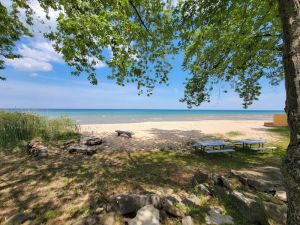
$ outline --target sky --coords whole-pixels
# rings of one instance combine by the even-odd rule
[[[28,109],[39,108],[68,108],[117,109],[187,109],[186,104],[178,101],[184,94],[184,82],[189,73],[182,70],[181,65],[182,59],[182,55],[177,55],[172,63],[174,67],[169,75],[170,81],[168,86],[160,85],[155,88],[152,96],[148,97],[145,95],[137,96],[137,89],[135,84],[128,84],[124,87],[116,85],[115,81],[106,79],[106,76],[110,74],[110,68],[104,63],[100,61],[97,65],[97,76],[99,84],[96,86],[91,85],[85,76],[76,77],[69,73],[73,70],[65,64],[63,60],[53,49],[51,45],[39,32],[48,29],[44,24],[36,22],[33,32],[36,36],[32,38],[23,38],[16,45],[16,51],[24,57],[6,62],[6,69],[0,73],[7,77],[7,81],[0,81],[0,93],[1,97],[0,108],[24,108]],[[284,85],[283,81],[279,86],[274,87],[268,84],[267,80],[262,80],[262,93],[259,100],[254,103],[249,109],[258,110],[280,110],[284,108],[285,94]],[[230,91],[226,94],[217,86],[212,94],[212,101],[209,103],[204,103],[197,109],[242,109],[242,101],[235,92]],[[51,20],[46,24],[55,29],[55,12],[50,12]],[[34,8],[39,18],[45,16],[37,4],[33,4]],[[9,4],[7,0],[2,1],[0,3]]]

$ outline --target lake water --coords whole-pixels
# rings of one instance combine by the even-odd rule
[[[36,113],[43,116],[54,117],[66,116],[72,118],[80,124],[98,124],[105,123],[103,124],[116,123],[124,123],[164,121],[187,121],[210,120],[262,120],[267,121],[272,120],[272,115],[278,113],[284,113],[284,110],[177,110],[155,109],[3,109],[6,110],[16,112],[22,112],[27,111]]]

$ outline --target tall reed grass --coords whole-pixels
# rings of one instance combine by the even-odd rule
[[[45,117],[39,116],[33,113],[25,112],[14,112],[0,111],[0,148],[14,147],[20,144],[21,142],[28,141],[34,138],[38,138],[47,141],[57,141],[70,139],[79,136],[79,131],[78,127],[75,122],[68,118],[63,117],[54,119],[52,119]]]

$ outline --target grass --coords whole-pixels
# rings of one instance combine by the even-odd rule
[[[243,133],[239,131],[232,131],[225,134],[229,137],[234,137],[238,136],[243,135]]]
[[[4,218],[10,216],[19,211],[33,211],[38,217],[30,224],[72,224],[78,219],[90,215],[94,215],[97,208],[104,207],[112,195],[120,193],[144,193],[162,189],[164,193],[171,189],[176,193],[185,192],[198,194],[191,185],[191,179],[194,173],[199,170],[211,173],[227,173],[232,169],[243,169],[261,166],[279,166],[285,151],[288,138],[283,128],[269,131],[275,133],[281,137],[277,144],[279,150],[272,152],[247,152],[240,150],[235,153],[232,158],[225,154],[207,155],[199,153],[190,153],[158,151],[136,151],[132,152],[118,151],[106,151],[100,152],[90,157],[69,154],[53,147],[49,148],[50,156],[45,160],[38,160],[20,152],[0,152],[1,163],[0,172],[0,223],[4,221]],[[203,224],[205,220],[205,214],[213,204],[224,208],[224,213],[232,216],[237,224],[248,225],[246,221],[242,220],[229,200],[213,198],[209,201],[203,200],[201,207],[192,207],[186,210],[196,218],[196,224]],[[177,224],[176,220],[169,224]]]
[[[50,119],[46,117],[39,116],[33,113],[21,112],[12,112],[0,111],[0,148],[4,149],[13,148],[23,144],[28,141],[34,138],[39,138],[46,142],[56,141],[62,141],[78,137],[79,136],[78,127],[71,119],[67,118],[63,118]]]

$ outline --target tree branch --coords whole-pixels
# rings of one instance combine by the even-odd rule
[[[145,29],[149,32],[150,32],[149,28],[147,27],[142,18],[140,14],[134,4],[132,0],[129,0],[130,5],[131,5],[138,17],[140,21],[140,22]]]

